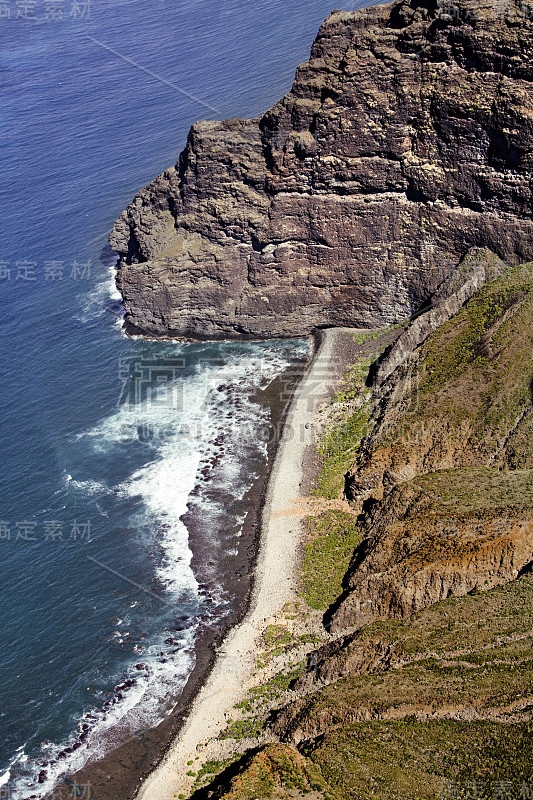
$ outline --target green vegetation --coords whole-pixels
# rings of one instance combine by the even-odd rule
[[[319,451],[323,461],[318,483],[318,493],[330,499],[341,496],[344,486],[344,475],[360,460],[362,439],[372,430],[372,446],[374,454],[391,447],[387,460],[399,464],[413,460],[409,455],[424,448],[430,451],[433,440],[437,454],[444,438],[451,449],[462,451],[463,467],[480,459],[486,464],[487,453],[496,452],[504,445],[497,468],[533,469],[533,417],[529,412],[532,404],[533,352],[531,345],[531,331],[533,320],[533,262],[508,270],[477,292],[453,318],[434,332],[419,349],[417,361],[411,364],[400,385],[395,390],[378,428],[374,418],[371,422],[372,394],[364,387],[369,365],[387,341],[387,337],[361,348],[361,357],[348,368],[342,388],[332,402]]]
[[[262,639],[265,649],[257,659],[257,667],[262,668],[268,664],[272,659],[277,657],[295,647],[298,643],[297,639],[286,627],[277,625],[269,625],[262,635]],[[286,619],[294,618],[295,615],[285,615]]]
[[[372,393],[365,385],[369,368],[388,343],[391,332],[400,326],[391,327],[361,334],[351,334],[360,346],[361,352],[359,357],[347,367],[340,389],[330,402],[323,435],[318,447],[318,452],[322,459],[322,467],[318,480],[318,494],[329,499],[334,499],[342,494],[344,487],[344,475],[356,459],[362,439],[368,431],[369,418],[369,409]]]
[[[325,610],[338,597],[342,590],[342,581],[347,570],[355,548],[361,542],[362,534],[355,515],[339,511],[327,511],[316,517],[309,517],[306,521],[306,530],[311,539],[305,546],[302,576],[302,596],[311,607],[318,610]]]
[[[533,574],[526,574],[500,587],[447,599],[405,618],[375,621],[323,650],[325,682],[313,684],[309,673],[303,682],[310,694],[285,695],[293,680],[307,672],[304,663],[282,672],[263,686],[254,687],[240,707],[249,717],[231,725],[226,733],[237,739],[268,732],[267,712],[276,704],[286,703],[273,728],[285,743],[268,744],[250,754],[214,797],[235,800],[303,798],[308,794],[315,800],[449,800],[533,800]],[[384,499],[373,510],[372,523],[378,532],[397,526],[400,535],[384,541],[392,563],[403,566],[406,581],[414,580],[418,563],[449,556],[447,548],[461,547],[473,557],[499,533],[495,520],[502,512],[504,531],[533,507],[533,417],[531,413],[533,377],[533,263],[508,270],[476,293],[455,317],[432,334],[403,369],[401,379],[381,403],[379,417],[371,418],[372,398],[364,383],[370,362],[386,344],[381,331],[355,335],[362,356],[349,367],[341,390],[326,410],[327,419],[319,452],[323,459],[318,491],[328,499],[342,494],[345,473],[362,457],[361,442],[372,426],[372,437],[365,440],[363,469],[368,467],[368,485],[390,470]],[[323,612],[341,594],[343,578],[363,532],[355,514],[330,510],[307,520],[302,573],[302,597],[310,607]],[[300,643],[305,637],[271,625],[265,633],[265,659]],[[438,527],[445,522],[473,525],[465,542]],[[411,553],[400,534],[408,527],[421,533]],[[394,481],[406,481],[386,494]]]
[[[248,719],[238,720],[230,723],[226,729],[219,736],[220,739],[234,739],[238,741],[249,738],[256,738],[260,735],[264,728],[264,721],[259,718],[246,718]]]
[[[515,709],[513,704],[520,700],[526,709],[533,709],[533,576],[528,575],[490,591],[447,599],[406,619],[378,621],[360,630],[337,658],[338,670],[357,652],[372,652],[375,646],[389,644],[392,655],[390,668],[383,672],[354,672],[308,696],[293,712],[294,721],[313,738],[322,732],[322,715],[327,711],[328,727],[351,722],[354,708],[364,715],[379,716],[410,714],[417,710],[424,715],[438,714],[460,715],[464,709],[474,709],[481,715],[491,716],[491,709],[499,709],[497,716],[513,720],[515,711],[519,718],[523,707]]]
[[[470,468],[446,470],[419,476],[411,484],[421,489],[423,494],[419,501],[411,506],[408,512],[411,515],[422,513],[464,515],[469,515],[489,512],[494,515],[500,510],[517,510],[533,507],[533,470],[500,471],[487,467]]]
[[[267,760],[262,749],[227,792],[218,796],[233,800],[289,797],[293,779],[285,783],[287,773],[272,766],[278,746],[288,758],[296,761],[298,775],[312,775],[321,797],[332,800],[354,797],[385,800],[418,800],[422,798],[471,798],[473,782],[478,786],[480,800],[494,800],[494,789],[500,784],[512,794],[502,796],[519,800],[522,783],[533,785],[533,764],[530,756],[533,745],[533,726],[527,719],[533,708],[533,578],[529,575],[490,591],[445,600],[404,620],[388,620],[372,623],[353,636],[344,656],[349,659],[354,649],[388,642],[392,648],[392,662],[386,671],[351,673],[291,706],[294,722],[307,736],[301,747],[302,763],[297,749],[283,745],[269,745]],[[482,718],[463,722],[459,717],[473,712]],[[354,722],[354,715],[374,717],[373,721]],[[424,721],[417,721],[413,713],[420,713]]]
[[[259,710],[270,704],[288,690],[291,683],[305,671],[305,661],[288,668],[288,670],[282,670],[264,683],[251,688],[248,693],[248,698],[235,706],[237,709],[241,709],[249,713]]]
[[[281,626],[269,625],[266,629],[262,636],[266,646],[269,657],[275,657],[282,654],[290,645],[294,643],[294,637],[287,629]]]
[[[533,374],[533,355],[530,330],[533,317],[533,263],[509,270],[488,284],[471,298],[459,313],[434,333],[421,348],[420,363],[413,378],[410,405],[418,424],[444,414],[447,420],[457,426],[467,422],[473,446],[485,438],[495,439],[514,429],[520,417],[531,405],[531,381]],[[403,429],[399,425],[396,433],[401,435]]]
[[[365,388],[365,382],[371,365],[377,356],[376,352],[369,358],[368,356],[348,366],[345,374],[341,382],[341,388],[330,401],[330,405],[343,404],[362,396],[366,400],[370,399],[371,395],[371,391]]]
[[[425,366],[425,375],[421,389],[425,394],[441,387],[451,378],[455,378],[471,366],[485,366],[493,360],[488,352],[490,347],[511,344],[520,354],[527,350],[527,343],[516,339],[516,334],[521,332],[521,323],[526,321],[520,311],[525,311],[525,317],[530,318],[533,295],[533,262],[508,270],[501,276],[490,282],[475,294],[460,312],[431,336],[423,348],[423,359]]]
[[[359,409],[344,422],[333,427],[325,436],[319,448],[319,452],[323,459],[323,468],[318,480],[320,495],[332,500],[341,494],[344,486],[344,475],[356,458],[361,440],[367,432],[369,419],[368,414],[365,410]]]
[[[305,759],[291,746],[280,744],[272,744],[266,746],[246,764],[244,769],[232,779],[229,789],[221,795],[227,800],[254,800],[254,798],[276,798],[276,800],[285,800],[314,791],[320,792],[321,796],[334,798],[328,792],[327,785],[321,776],[320,771],[310,760]]]
[[[235,761],[237,757],[234,756],[224,760],[213,760],[205,762],[199,770],[193,788],[197,789],[209,782],[216,775]],[[180,795],[180,797],[184,797],[184,795]]]
[[[526,723],[511,725],[494,722],[462,722],[446,720],[433,720],[421,723],[411,716],[398,721],[373,722],[354,725],[329,733],[314,746],[303,751],[320,770],[333,793],[339,798],[354,797],[388,800],[403,800],[423,798],[467,798],[519,800],[531,795],[522,793],[533,786],[533,764],[530,757],[533,740],[533,725]]]
[[[307,662],[303,661],[297,665],[293,664],[277,673],[265,683],[259,684],[251,688],[246,699],[236,704],[235,709],[247,715],[242,719],[234,721],[230,720],[228,726],[220,735],[219,739],[234,739],[239,742],[247,738],[259,738],[265,731],[265,711],[271,708],[287,691],[292,683],[305,672]]]
[[[259,752],[233,781],[227,791],[216,795],[227,800],[244,800],[299,797],[314,791],[325,800],[341,800],[352,797],[368,800],[416,800],[438,798],[449,800],[470,800],[474,797],[484,800],[528,800],[533,784],[533,765],[531,758],[533,739],[533,724],[525,722],[509,725],[501,722],[481,721],[431,720],[421,723],[412,715],[399,720],[384,720],[354,724],[330,732],[302,748],[300,753],[292,746],[272,743]]]
[[[357,344],[362,345],[366,344],[370,342],[374,341],[382,335],[382,329],[376,329],[363,332],[356,332],[352,334],[354,340]]]
[[[382,338],[385,333],[389,333],[402,327],[407,323],[404,322],[393,325],[391,325],[385,328],[381,328],[360,332],[351,333],[355,342],[360,345],[364,345]]]

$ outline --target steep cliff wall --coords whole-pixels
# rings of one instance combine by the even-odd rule
[[[308,62],[298,68],[292,91],[260,119],[197,123],[177,164],[140,192],[116,223],[109,242],[121,255],[117,283],[124,297],[127,329],[156,336],[284,336],[307,333],[319,326],[342,325],[374,326],[414,312],[450,276],[470,246],[488,247],[511,265],[533,256],[533,225],[531,202],[533,151],[533,25],[524,5],[514,0],[466,0],[447,9],[433,0],[402,0],[356,12],[335,12],[322,24]]]
[[[359,627],[379,618],[407,615],[452,595],[463,595],[475,589],[487,589],[516,577],[522,570],[531,568],[533,556],[532,469],[532,427],[533,423],[531,326],[533,317],[533,263],[508,269],[476,291],[458,312],[435,330],[417,347],[420,331],[431,330],[431,317],[440,312],[438,305],[406,327],[384,359],[378,359],[371,399],[366,399],[367,430],[358,447],[344,444],[352,454],[352,466],[336,484],[353,502],[365,501],[364,539],[356,550],[343,584],[344,592],[327,616],[329,630],[338,632],[349,626]],[[463,264],[464,287],[482,273],[483,251],[476,251]],[[485,267],[490,272],[501,268],[491,259]],[[393,371],[396,354],[403,358]],[[387,368],[380,383],[381,367]],[[368,385],[361,390],[368,397]]]
[[[486,787],[478,798],[497,797],[495,787],[506,786],[508,800],[523,798],[522,787],[533,786],[531,747],[533,728],[533,382],[533,262],[505,269],[492,252],[473,248],[451,280],[434,295],[435,305],[412,321],[375,331],[335,331],[334,361],[342,364],[329,400],[317,408],[318,447],[309,457],[308,498],[298,497],[282,512],[292,527],[296,509],[308,510],[301,542],[300,590],[277,617],[266,617],[258,631],[254,679],[219,737],[190,755],[196,790],[190,798],[229,800],[345,800],[349,797],[410,800],[472,797],[472,786]]]

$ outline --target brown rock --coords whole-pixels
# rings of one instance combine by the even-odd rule
[[[465,0],[456,16],[445,14],[437,2],[402,1],[355,12],[335,12],[323,23],[312,49],[310,61],[298,67],[292,92],[259,119],[196,123],[178,163],[140,192],[116,223],[109,242],[121,255],[117,283],[124,297],[127,329],[156,336],[230,337],[292,336],[330,325],[374,326],[413,313],[427,300],[472,246],[488,247],[509,264],[532,256],[531,170],[533,158],[532,23],[515,0]]]
[[[333,633],[348,627],[359,628],[379,618],[403,617],[451,596],[460,596],[476,590],[487,590],[513,579],[533,562],[533,513],[529,471],[499,472],[488,470],[455,470],[397,486],[367,519],[368,534],[356,551],[348,573],[345,592],[328,616],[327,625]],[[461,495],[461,485],[468,496],[470,486],[471,502]],[[470,510],[460,509],[467,504]],[[495,498],[500,494],[500,505]]]

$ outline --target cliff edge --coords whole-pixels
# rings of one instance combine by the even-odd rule
[[[116,222],[109,243],[120,255],[116,282],[124,298],[127,331],[156,337],[177,336],[200,338],[295,336],[326,326],[377,327],[416,312],[452,274],[470,247],[487,247],[511,266],[533,256],[533,223],[531,205],[533,150],[533,28],[528,8],[516,0],[466,0],[447,8],[433,0],[400,0],[394,3],[353,12],[334,11],[321,27],[307,62],[299,66],[291,92],[259,119],[196,123],[191,129],[186,146],[177,163],[140,192]]]
[[[256,664],[270,669],[231,711],[231,718],[217,745],[228,744],[224,759],[209,761],[198,770],[191,800],[345,800],[350,797],[371,800],[494,800],[503,796],[508,800],[527,800],[533,783],[531,752],[533,737],[533,435],[532,372],[533,262],[505,269],[489,251],[474,249],[462,263],[460,286],[473,287],[485,274],[485,282],[466,297],[448,285],[448,298],[410,322],[376,331],[337,331],[337,345],[349,358],[330,399],[317,407],[318,445],[301,545],[298,594],[274,623],[270,620],[258,641]]]

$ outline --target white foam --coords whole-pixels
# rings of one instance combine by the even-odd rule
[[[187,529],[182,520],[191,501],[191,493],[196,490],[193,504],[197,509],[206,503],[205,520],[223,519],[227,509],[202,490],[202,471],[207,472],[207,487],[216,479],[216,486],[236,499],[243,499],[256,476],[249,469],[249,458],[265,457],[266,445],[257,435],[260,426],[268,423],[268,411],[252,399],[257,388],[264,388],[292,362],[296,353],[304,355],[308,347],[273,343],[262,348],[251,347],[249,352],[222,350],[226,363],[199,363],[194,373],[172,385],[163,399],[155,395],[150,402],[122,406],[77,438],[89,442],[96,453],[111,453],[117,448],[126,448],[137,439],[139,429],[149,428],[153,435],[145,445],[149,461],[117,486],[110,488],[97,478],[78,480],[66,475],[66,484],[89,496],[117,492],[123,496],[142,499],[143,511],[139,523],[154,534],[163,550],[163,558],[157,569],[158,578],[174,601],[182,594],[195,597],[199,588],[191,567],[192,554]],[[164,664],[158,656],[162,642],[154,642],[145,649],[142,658],[149,666],[147,673],[133,671],[127,677],[134,678],[135,684],[122,691],[121,699],[108,705],[104,712],[92,711],[91,728],[83,745],[51,767],[46,765],[47,776],[40,785],[23,777],[16,780],[12,795],[13,800],[27,798],[28,786],[37,799],[49,794],[62,774],[80,769],[92,758],[103,756],[116,740],[157,723],[168,713],[168,698],[177,696],[194,664],[195,624],[179,634],[180,644]],[[212,599],[219,607],[228,602],[221,590]],[[63,748],[55,745],[45,754],[48,762]],[[236,554],[238,549],[227,544],[224,552]],[[183,354],[183,346],[176,345],[175,354]],[[9,770],[1,777],[6,783],[9,779]],[[89,718],[84,716],[78,724],[87,724]],[[179,398],[181,402],[168,402],[169,397]],[[37,760],[35,774],[42,768]],[[234,516],[241,525],[244,517]]]
[[[79,321],[84,323],[102,316],[107,313],[112,313],[116,315],[118,324],[122,326],[122,321],[124,314],[121,302],[121,295],[116,286],[116,257],[108,267],[106,277],[100,281],[87,293],[85,301],[80,311],[76,313],[75,318]]]
[[[192,555],[188,545],[188,531],[179,518],[187,511],[187,499],[194,487],[199,454],[184,447],[169,445],[163,448],[159,458],[136,472],[120,488],[122,492],[132,497],[140,496],[148,514],[161,524],[163,535],[160,541],[164,549],[165,555],[164,563],[159,567],[159,575],[168,590],[178,592],[188,589],[196,593],[197,585],[190,567]]]
[[[9,768],[1,775],[0,776],[0,787],[1,787],[8,783],[9,780],[11,775],[11,768]]]
[[[95,496],[93,495],[103,496],[112,493],[112,490],[108,488],[105,484],[99,481],[90,479],[88,480],[77,480],[69,476],[70,480],[68,483],[73,489],[78,491],[85,496]]]
[[[167,663],[148,659],[150,666],[147,674],[132,671],[126,678],[133,678],[136,684],[125,689],[120,684],[116,687],[121,690],[121,699],[116,695],[112,702],[103,710],[89,712],[81,718],[78,727],[78,735],[82,730],[82,725],[91,724],[85,742],[71,753],[62,755],[63,751],[76,742],[77,735],[61,745],[46,744],[46,756],[32,763],[32,775],[46,769],[46,777],[39,783],[28,773],[12,779],[9,789],[11,800],[26,800],[29,793],[40,800],[50,794],[62,775],[75,772],[84,767],[88,760],[103,757],[113,746],[119,735],[122,741],[126,737],[161,720],[168,712],[168,697],[176,695],[183,686],[194,663],[193,653],[194,627],[185,632],[182,651],[167,659]],[[13,759],[8,769],[2,777],[4,786],[9,783],[13,768],[18,767],[28,759],[23,752]],[[50,761],[58,761],[53,766]]]

